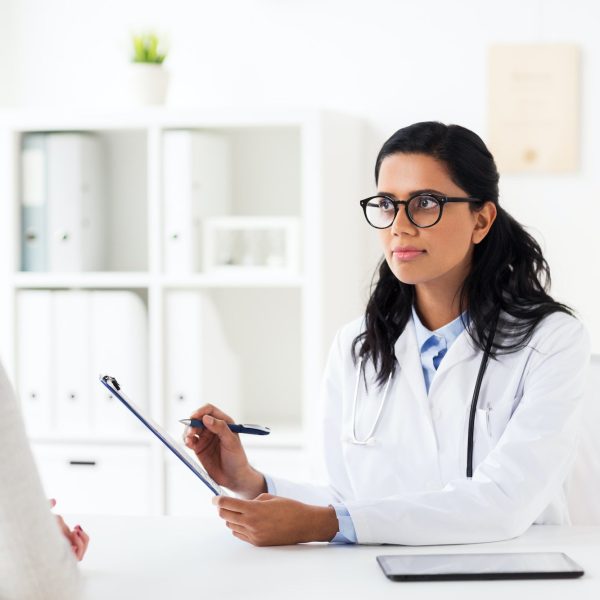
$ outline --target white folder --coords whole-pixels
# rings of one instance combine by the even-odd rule
[[[44,134],[27,134],[23,137],[21,157],[21,267],[23,271],[45,271],[47,267],[47,257],[48,253],[47,240],[47,196],[46,173],[46,146]]]
[[[166,385],[167,419],[166,426],[173,435],[180,435],[182,430],[178,420],[189,417],[192,413],[206,403],[211,403],[219,407],[233,418],[241,418],[240,383],[238,359],[228,345],[220,324],[220,318],[208,297],[197,291],[170,291],[165,299],[166,319],[165,343],[166,347]]]
[[[53,396],[53,336],[52,291],[19,291],[17,295],[17,388],[21,400],[27,432],[31,436],[42,436],[54,431]]]
[[[229,144],[225,136],[215,133],[185,130],[173,130],[164,132],[163,143],[163,208],[164,224],[163,233],[165,262],[164,267],[166,272],[192,272],[200,270],[202,262],[201,258],[202,240],[202,219],[207,216],[228,214],[231,210],[231,194],[230,185],[231,173]]]
[[[95,382],[100,373],[113,373],[144,411],[148,408],[147,368],[148,362],[148,332],[145,306],[140,297],[131,291],[93,291],[91,295],[91,333],[90,337],[91,379]],[[144,429],[103,386],[94,385],[92,389],[92,427],[96,434],[109,436],[117,434],[138,432]]]
[[[46,136],[47,162],[48,239],[48,263],[50,271],[71,272],[102,270],[104,266],[105,245],[103,240],[105,235],[103,196],[102,189],[102,159],[99,139],[91,134],[75,133],[53,133]]]
[[[55,359],[56,404],[57,410],[56,416],[57,430],[64,435],[76,434],[83,435],[90,433],[90,397],[94,380],[90,375],[90,345],[89,341],[90,319],[90,292],[84,291],[54,291]]]

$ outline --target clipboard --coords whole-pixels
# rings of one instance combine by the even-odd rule
[[[228,495],[221,486],[218,485],[199,464],[193,461],[188,455],[184,447],[170,436],[166,431],[150,418],[144,415],[140,409],[130,400],[123,393],[121,387],[115,378],[108,375],[100,375],[99,380],[109,391],[118,400],[178,458],[217,496],[221,495],[226,496]]]

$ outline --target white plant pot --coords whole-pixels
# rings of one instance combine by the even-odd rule
[[[132,102],[138,105],[159,105],[165,103],[168,86],[169,76],[168,72],[161,64],[137,63],[130,64],[129,84],[131,97]]]

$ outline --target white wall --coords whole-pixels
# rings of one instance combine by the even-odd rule
[[[327,107],[363,116],[371,127],[365,150],[370,158],[364,172],[370,174],[378,146],[397,128],[418,120],[433,119],[463,124],[486,136],[486,48],[492,42],[575,42],[581,44],[583,57],[581,170],[575,175],[502,177],[503,204],[523,223],[530,226],[543,243],[554,274],[554,295],[578,307],[593,332],[595,351],[600,353],[600,311],[595,311],[600,287],[600,253],[595,235],[600,197],[600,83],[600,4],[595,0],[411,0],[211,0],[103,0],[0,0],[0,21],[10,34],[12,69],[0,62],[2,89],[11,88],[11,93],[0,93],[0,103],[26,105],[118,104],[128,55],[128,31],[149,25],[170,35],[172,50],[169,62],[172,76],[169,104],[176,106],[278,106]],[[373,258],[378,253],[375,234],[370,248]],[[357,190],[358,199],[366,190]]]

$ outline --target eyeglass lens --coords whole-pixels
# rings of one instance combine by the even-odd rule
[[[440,213],[441,205],[435,197],[427,195],[419,195],[411,198],[407,208],[408,215],[412,222],[418,226],[423,227],[431,226],[438,220]],[[382,197],[374,197],[367,203],[365,212],[368,222],[373,226],[379,228],[384,228],[388,227],[393,223],[396,212],[393,204],[388,198]]]

